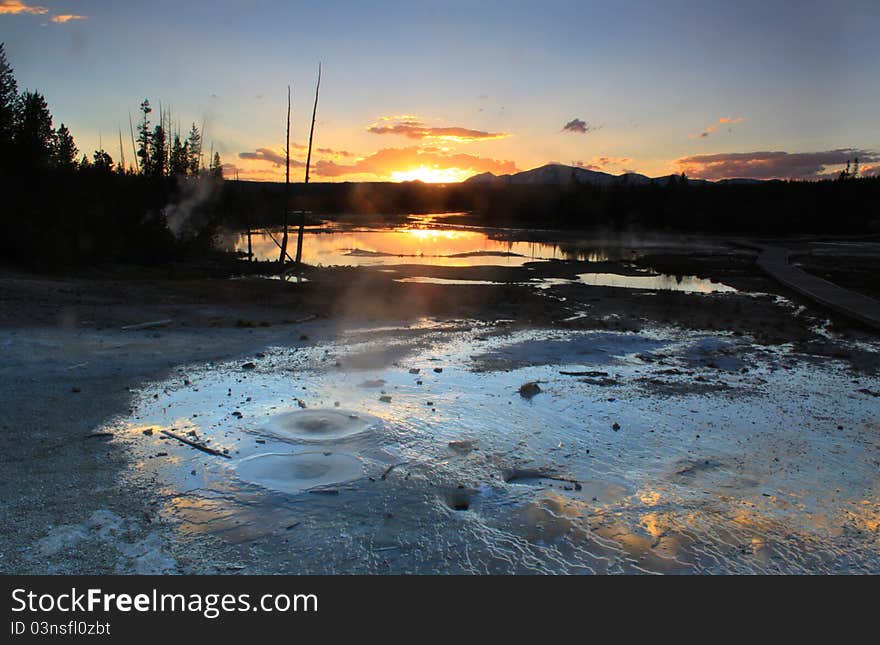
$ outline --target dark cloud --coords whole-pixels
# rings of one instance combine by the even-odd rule
[[[334,161],[322,160],[316,163],[314,169],[315,175],[326,177],[336,177],[344,175],[369,174],[380,176],[389,176],[392,172],[424,166],[439,169],[448,169],[455,168],[472,171],[473,173],[490,172],[497,174],[506,174],[519,171],[514,162],[480,157],[462,153],[449,154],[438,151],[429,151],[416,147],[382,149],[351,164],[340,164]]]
[[[269,148],[259,148],[252,152],[239,152],[238,157],[245,160],[265,161],[277,166],[286,164],[285,155],[281,152],[277,152]],[[305,163],[291,159],[290,162],[291,167],[304,167]]]
[[[329,148],[316,148],[316,152],[323,154],[333,155],[343,157],[351,157],[355,156],[354,153],[344,150],[336,150]]]
[[[781,151],[767,151],[697,155],[680,158],[675,162],[681,171],[692,177],[714,180],[730,178],[781,179],[818,179],[828,175],[827,168],[844,165],[858,157],[861,162],[880,162],[880,154],[874,151],[857,149],[838,149],[824,152],[789,153]]]
[[[632,159],[628,157],[595,156],[589,161],[578,161],[574,162],[575,166],[589,170],[599,171],[604,170],[609,166],[615,166],[628,163],[632,161]]]
[[[713,133],[722,125],[728,125],[727,129],[729,133],[733,132],[732,126],[742,123],[745,119],[742,117],[731,118],[733,117],[722,117],[715,123],[708,126],[698,135],[692,135],[692,139],[696,136],[704,139],[709,137]]]
[[[418,140],[441,140],[459,142],[464,142],[499,139],[511,136],[507,133],[482,131],[460,127],[431,127],[412,117],[383,117],[380,122],[368,127],[368,132],[382,135],[386,134],[399,135]]]
[[[596,130],[597,128],[578,118],[574,118],[568,122],[563,126],[562,131],[566,132],[584,134]]]

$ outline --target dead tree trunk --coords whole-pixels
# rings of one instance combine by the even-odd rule
[[[312,151],[313,138],[321,77],[321,64],[319,63],[315,97],[309,137],[309,141],[306,166],[305,175],[305,184],[307,185],[309,181],[310,162]],[[296,259],[295,261],[297,266],[301,265],[302,255],[302,249],[305,219],[305,211],[301,209],[297,245]]]
[[[279,258],[279,262],[283,268],[287,255],[288,231],[289,190],[290,160],[289,148],[290,134],[290,119],[291,103],[290,86],[288,86],[287,126],[286,131],[286,168],[284,198],[283,227],[283,232]]]

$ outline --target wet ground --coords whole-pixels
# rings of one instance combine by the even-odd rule
[[[269,347],[251,362],[187,367],[177,376],[142,389],[132,417],[106,426],[138,457],[128,477],[153,476],[167,489],[162,511],[184,539],[203,532],[234,544],[259,543],[260,561],[245,564],[245,571],[478,573],[695,572],[880,572],[880,495],[876,478],[880,452],[877,398],[880,379],[854,379],[843,364],[819,364],[787,351],[758,351],[749,339],[721,334],[681,335],[660,329],[638,333],[605,332],[507,331],[504,325],[473,325],[463,320],[453,325],[349,330],[341,338],[314,346]],[[206,454],[160,434],[167,428],[229,453],[230,460]],[[519,393],[524,383],[537,383],[536,393]]]
[[[877,338],[779,290],[751,268],[749,254],[642,254],[634,262],[543,262],[512,267],[404,265],[313,270],[302,284],[266,280],[133,282],[6,276],[2,282],[0,422],[4,476],[0,498],[5,516],[17,518],[0,530],[0,570],[5,572],[150,573],[620,573],[880,573],[880,433],[880,385]],[[598,286],[578,278],[583,274],[656,279],[662,275],[699,276],[707,290]],[[152,327],[122,330],[133,323],[168,321]]]
[[[373,325],[349,328],[315,342],[301,337],[313,330],[303,324],[299,336],[265,332],[261,350],[223,361],[185,363],[168,370],[168,377],[134,388],[132,408],[96,426],[83,442],[126,453],[119,490],[150,491],[148,521],[99,507],[80,523],[46,527],[31,546],[32,557],[61,560],[95,541],[118,551],[120,570],[201,572],[208,571],[342,573],[833,572],[880,572],[880,492],[877,488],[879,378],[854,374],[845,361],[820,361],[786,347],[763,349],[748,337],[657,328],[634,333],[515,328],[508,323],[427,320],[408,325]],[[219,454],[208,454],[163,433],[184,437]]]

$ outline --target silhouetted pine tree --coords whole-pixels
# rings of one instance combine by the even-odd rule
[[[52,118],[45,98],[38,92],[25,91],[20,98],[16,118],[14,137],[15,148],[18,162],[22,168],[32,170],[40,170],[48,167],[51,157],[54,132],[52,125]]]
[[[211,165],[210,170],[211,175],[216,178],[221,179],[223,178],[222,167],[221,161],[219,153],[215,152]]]
[[[138,145],[137,156],[141,159],[140,164],[141,172],[145,175],[149,175],[153,174],[150,166],[150,138],[151,140],[149,115],[152,111],[149,100],[145,99],[140,105],[140,109],[143,114],[143,120],[138,126]]]
[[[201,135],[195,123],[193,123],[188,136],[186,144],[188,149],[187,160],[187,164],[188,174],[195,176],[199,176],[202,140]]]
[[[93,157],[93,168],[98,171],[107,172],[112,172],[114,163],[112,158],[105,150],[101,149],[95,151]]]
[[[151,136],[151,143],[149,167],[149,173],[151,176],[160,177],[165,175],[167,170],[166,165],[166,148],[165,131],[161,125],[156,125]]]
[[[12,168],[13,162],[13,148],[15,117],[18,95],[17,84],[11,67],[7,61],[5,53],[5,45],[0,42],[0,169]]]
[[[77,159],[78,150],[68,128],[62,123],[54,134],[52,145],[51,165],[56,168],[68,171],[77,169]]]
[[[170,154],[170,165],[169,169],[172,176],[182,176],[186,175],[187,169],[187,157],[188,147],[186,143],[182,144],[179,136],[175,135]]]

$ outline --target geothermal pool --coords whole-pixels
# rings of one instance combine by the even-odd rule
[[[517,329],[505,323],[423,321],[418,324],[348,327],[319,342],[292,336],[256,354],[221,364],[179,365],[167,379],[140,389],[131,415],[107,424],[132,454],[128,477],[150,480],[162,495],[161,516],[174,525],[181,543],[207,538],[238,545],[259,545],[260,557],[237,567],[245,572],[329,573],[784,573],[880,571],[879,414],[877,378],[852,375],[842,361],[816,362],[783,346],[768,350],[745,336],[654,328],[638,333]],[[220,453],[208,454],[161,434],[165,429]]]

